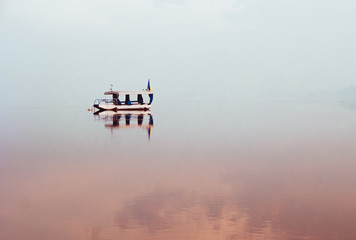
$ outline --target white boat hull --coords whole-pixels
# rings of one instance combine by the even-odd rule
[[[147,104],[140,104],[126,105],[122,105],[104,104],[100,104],[98,105],[94,105],[94,107],[99,109],[100,110],[109,110],[114,111],[131,110],[149,110],[151,107],[151,105]]]

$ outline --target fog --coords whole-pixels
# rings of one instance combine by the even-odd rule
[[[356,160],[356,2],[321,0],[126,0],[0,0],[0,228],[1,240],[76,239],[195,239],[267,239],[356,240],[355,222],[356,218]],[[103,93],[113,84],[115,90],[139,90],[146,87],[149,78],[155,95],[151,111],[109,111],[94,114],[90,111],[95,98],[103,98]]]
[[[215,94],[226,97],[254,98],[293,98],[342,96],[343,91],[353,98],[356,81],[356,3],[352,1],[282,0],[205,0],[158,0],[146,1],[142,0],[122,1],[104,0],[100,1],[66,0],[59,1],[29,0],[24,1],[1,0],[0,5],[0,89],[2,103],[12,101],[26,102],[48,98],[77,99],[90,103],[113,83],[115,89],[140,89],[146,87],[146,81],[150,77],[153,90],[163,99],[193,96],[208,98]]]

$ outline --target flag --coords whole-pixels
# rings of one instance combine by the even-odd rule
[[[150,79],[148,79],[147,91],[148,89],[150,92],[151,88],[150,83]]]

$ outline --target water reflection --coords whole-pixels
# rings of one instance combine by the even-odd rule
[[[0,231],[3,239],[10,240],[61,239],[106,240],[119,239],[172,240],[185,239],[189,240],[264,239],[285,240],[289,239],[332,240],[336,239],[351,240],[356,239],[356,190],[354,186],[356,165],[355,158],[356,114],[339,104],[331,105],[286,104],[271,106],[251,104],[249,108],[238,108],[234,116],[229,108],[217,111],[215,116],[230,116],[223,124],[216,125],[217,118],[210,117],[211,109],[200,105],[200,111],[208,114],[196,114],[196,110],[186,108],[173,111],[156,111],[159,127],[155,127],[155,139],[147,144],[146,133],[153,125],[153,118],[150,112],[102,112],[94,117],[85,112],[73,110],[54,111],[39,118],[36,111],[11,112],[11,118],[3,118],[11,128],[4,128],[0,138],[4,139],[0,148]],[[108,138],[109,130],[116,135],[126,132],[125,140]],[[132,134],[143,129],[143,136]]]
[[[105,128],[109,128],[113,134],[114,129],[121,129],[138,128],[142,128],[147,130],[148,137],[149,141],[151,136],[151,131],[154,125],[153,117],[150,111],[124,111],[120,112],[108,111],[100,111],[93,113],[96,120],[105,122]]]

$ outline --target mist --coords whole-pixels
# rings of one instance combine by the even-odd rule
[[[3,0],[0,4],[0,84],[2,101],[27,101],[54,98],[79,99],[90,102],[113,84],[115,89],[143,89],[150,77],[153,90],[163,99],[193,96],[200,98],[210,98],[215,94],[231,98],[295,98],[337,96],[356,85],[356,3],[344,0],[340,1],[253,0],[187,1],[182,0],[86,1],[51,1],[37,0],[17,1]]]

